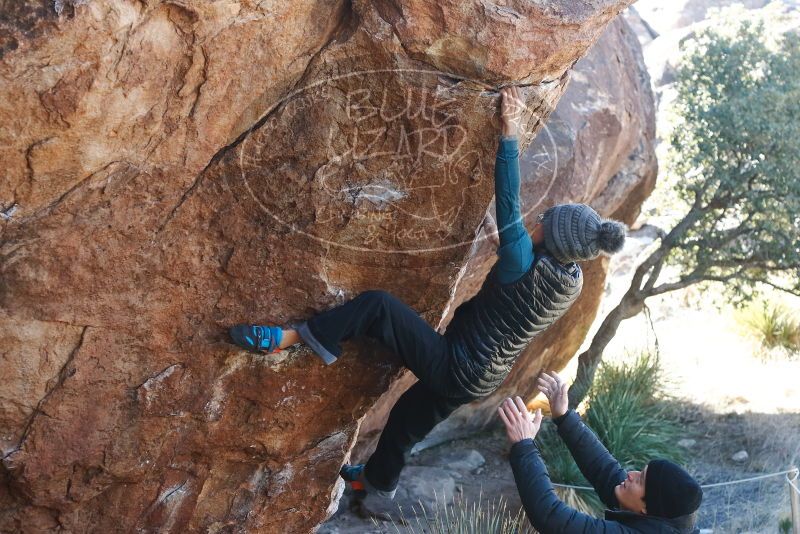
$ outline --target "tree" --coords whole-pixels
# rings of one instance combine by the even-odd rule
[[[616,307],[606,316],[587,350],[580,355],[576,381],[569,390],[571,408],[578,405],[586,394],[605,350],[622,321],[642,312],[647,298],[701,283],[721,283],[734,298],[745,299],[762,283],[800,296],[800,74],[800,46],[796,35],[771,43],[762,23],[747,20],[734,24],[732,34],[708,29],[691,42],[678,68],[674,109],[677,122],[671,136],[667,180],[672,179],[684,214],[668,232],[661,232],[655,249],[634,272],[632,284]],[[667,282],[658,280],[666,265],[679,273]]]

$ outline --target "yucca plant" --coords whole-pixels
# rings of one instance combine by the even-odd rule
[[[676,444],[681,434],[680,426],[667,410],[665,382],[657,356],[648,352],[643,352],[631,363],[622,363],[614,365],[605,365],[592,388],[585,419],[589,427],[593,429],[603,443],[617,458],[626,469],[641,469],[651,458],[666,458],[678,462],[682,461],[682,451]]]

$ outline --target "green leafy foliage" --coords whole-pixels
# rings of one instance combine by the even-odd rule
[[[784,37],[766,34],[762,15],[743,15],[743,8],[727,10],[710,28],[684,41],[686,53],[678,67],[673,112],[674,120],[666,176],[659,176],[660,184],[673,184],[679,210],[669,202],[659,212],[673,228],[658,231],[658,244],[634,270],[629,289],[601,323],[588,349],[580,355],[576,378],[569,391],[570,407],[585,399],[604,351],[617,332],[621,322],[645,310],[645,299],[696,285],[701,289],[723,286],[731,302],[741,305],[765,285],[800,296],[800,99],[800,40],[795,32]],[[662,282],[660,276],[670,272],[670,280]]]
[[[677,445],[681,428],[665,402],[665,382],[657,357],[648,353],[642,353],[632,363],[602,364],[587,397],[588,402],[584,417],[585,422],[598,436],[603,443],[625,468],[640,470],[652,458],[666,458],[678,462],[683,460],[681,448]],[[537,439],[541,453],[554,482],[579,486],[589,485],[578,469],[568,450],[558,436],[554,425],[547,425],[540,432]],[[584,511],[596,512],[602,509],[602,503],[593,491],[557,490],[563,499],[573,506]]]
[[[679,195],[691,209],[688,224],[678,232],[674,232],[669,262],[681,266],[681,279],[723,281],[736,296],[748,296],[755,284],[762,282],[800,293],[800,139],[800,41],[795,34],[779,39],[766,34],[762,20],[722,21],[729,30],[708,29],[686,44],[686,52],[678,69],[674,113],[679,118],[672,134],[667,169]]]

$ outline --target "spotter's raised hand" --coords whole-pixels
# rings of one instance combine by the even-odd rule
[[[547,398],[550,405],[552,415],[555,419],[566,413],[568,409],[568,385],[556,372],[543,372],[537,380],[537,387]]]

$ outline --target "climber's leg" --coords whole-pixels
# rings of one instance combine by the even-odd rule
[[[463,398],[457,399],[444,397],[430,390],[422,382],[418,382],[400,397],[392,409],[375,451],[367,463],[364,474],[368,483],[383,492],[392,492],[396,489],[401,471],[405,464],[405,457],[417,443],[421,441],[437,424],[445,419],[458,407],[471,400]]]
[[[443,336],[438,333],[414,310],[397,298],[385,291],[366,291],[344,304],[319,314],[297,326],[297,331],[306,343],[328,363],[332,363],[341,353],[340,342],[358,336],[367,336],[377,339],[403,359],[403,363],[419,378],[435,390],[447,372],[447,344]]]
[[[301,338],[296,330],[288,328],[284,328],[282,338],[279,344],[279,349],[284,349],[289,347],[295,344],[302,342],[302,338]]]

